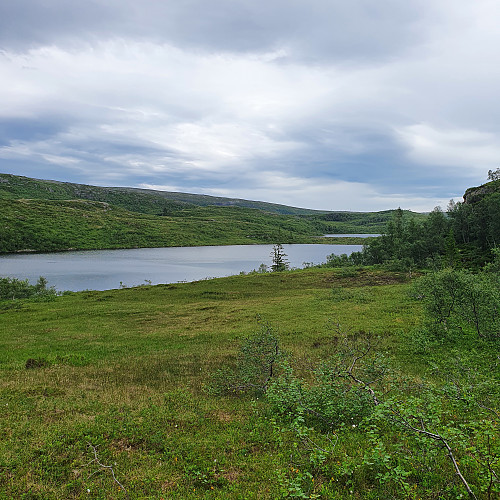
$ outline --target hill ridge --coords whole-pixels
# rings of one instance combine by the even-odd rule
[[[146,210],[137,210],[144,213],[158,213],[158,208],[161,208],[162,201],[183,205],[208,206],[237,206],[262,210],[273,213],[293,215],[310,215],[328,213],[328,211],[315,210],[268,202],[229,197],[222,197],[204,194],[199,194],[131,187],[97,186],[93,185],[46,179],[39,179],[11,174],[0,173],[0,196],[6,198],[19,196],[7,196],[6,193],[17,194],[24,190],[32,192],[36,190],[39,195],[30,197],[41,199],[66,199],[72,192],[77,196],[69,196],[73,198],[109,202],[131,210],[129,203],[120,203],[115,200],[101,199],[107,196],[116,197],[121,194],[137,195],[141,197],[155,197],[156,201],[143,199],[147,206],[153,204],[155,208],[150,207]],[[49,185],[55,185],[63,188],[59,190],[51,189]],[[59,194],[66,197],[57,196]]]

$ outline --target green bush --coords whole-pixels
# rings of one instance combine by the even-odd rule
[[[498,274],[484,272],[475,274],[469,271],[452,269],[448,268],[420,278],[413,286],[413,296],[423,301],[428,320],[428,329],[433,335],[453,338],[459,336],[463,336],[464,332],[474,332],[479,339],[494,340],[500,338],[500,291]]]
[[[209,392],[213,394],[226,394],[246,392],[259,393],[265,392],[271,379],[276,376],[279,362],[283,357],[278,338],[271,327],[266,324],[260,332],[246,339],[240,349],[235,367],[226,366],[218,370],[214,375],[208,387]]]
[[[47,287],[48,281],[43,277],[41,275],[35,285],[31,285],[28,280],[18,280],[20,279],[6,277],[0,278],[0,300],[12,300],[29,298],[44,299],[56,297],[56,290],[52,287]]]
[[[355,265],[355,262],[346,254],[337,255],[335,254],[331,254],[326,257],[327,259],[326,266],[331,267],[342,267],[340,268],[349,267]]]
[[[344,375],[335,361],[330,360],[321,364],[314,372],[314,379],[309,383],[294,376],[292,370],[288,367],[285,375],[281,376],[271,383],[267,395],[271,407],[271,411],[287,419],[293,419],[300,415],[305,415],[306,424],[322,430],[331,430],[347,424],[357,426],[373,409],[373,401],[369,393]]]

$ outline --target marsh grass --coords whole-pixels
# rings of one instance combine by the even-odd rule
[[[49,303],[28,303],[18,310],[1,311],[0,320],[0,498],[126,498],[108,470],[98,467],[89,444],[95,447],[102,464],[110,464],[131,498],[279,498],[283,493],[277,476],[291,474],[290,467],[297,467],[303,461],[290,436],[280,430],[263,400],[242,396],[212,397],[204,390],[213,373],[222,366],[234,365],[241,342],[268,321],[275,328],[284,349],[297,360],[298,370],[306,373],[312,364],[336,351],[339,324],[354,331],[369,331],[380,338],[379,351],[402,365],[406,355],[398,342],[401,332],[420,325],[420,304],[408,297],[405,276],[366,269],[351,276],[322,268],[281,273],[255,274],[183,284],[70,294]],[[383,489],[367,467],[349,473],[340,470],[330,478],[319,472],[315,492],[324,492],[323,498],[379,498]],[[339,430],[340,441],[333,457],[330,472],[362,458],[366,436],[356,428]],[[332,286],[341,288],[342,300],[332,298]],[[40,366],[25,367],[28,359],[45,360]],[[422,368],[414,358],[414,374]]]

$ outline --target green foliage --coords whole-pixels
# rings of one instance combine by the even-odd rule
[[[495,169],[497,170],[488,170],[488,180],[495,181],[500,180],[500,168]]]
[[[379,406],[366,422],[370,439],[373,444],[371,455],[375,455],[374,464],[380,456],[380,445],[384,430],[393,425],[403,433],[401,447],[397,457],[384,453],[381,465],[388,469],[400,468],[403,477],[393,477],[392,480],[400,483],[402,488],[408,493],[410,485],[404,478],[426,485],[433,485],[434,491],[439,487],[440,494],[448,498],[455,494],[458,498],[463,497],[464,484],[443,481],[437,474],[433,473],[433,464],[446,457],[456,461],[447,463],[447,468],[453,470],[456,463],[462,473],[469,477],[473,474],[475,483],[472,490],[478,497],[492,499],[500,490],[500,483],[495,476],[500,457],[500,448],[495,439],[491,439],[492,434],[498,433],[498,424],[491,419],[491,411],[462,390],[463,377],[452,371],[453,386],[434,387],[429,385],[421,389],[419,394],[406,395],[404,399],[397,397],[389,398]],[[497,383],[490,379],[490,389]],[[392,472],[382,477],[391,479]],[[412,453],[404,453],[404,449],[411,449]],[[484,497],[479,492],[486,493]]]
[[[461,471],[479,500],[492,500],[498,496],[498,409],[499,393],[497,353],[492,342],[438,344],[423,354],[407,353],[402,334],[422,325],[422,302],[408,298],[408,285],[397,275],[380,270],[358,269],[356,276],[344,276],[329,268],[314,268],[283,273],[264,273],[182,284],[64,295],[53,303],[31,302],[21,311],[2,311],[0,325],[0,370],[4,387],[0,390],[0,490],[5,498],[125,498],[109,471],[98,466],[87,443],[96,447],[102,464],[111,465],[130,498],[324,498],[329,500],[399,498],[467,498],[466,492],[443,445],[410,429],[408,424],[441,434],[450,446]],[[290,353],[279,362],[287,368],[269,381],[284,384],[278,403],[286,398],[290,412],[275,411],[266,393],[250,388],[243,397],[223,395],[216,397],[202,390],[222,365],[238,376],[237,366],[249,356],[249,372],[256,373],[255,366],[262,366],[261,385],[270,366],[265,360],[275,344],[243,340],[241,332],[254,331],[257,310],[274,325],[280,325],[279,348]],[[331,288],[337,284],[370,297],[368,302],[352,297],[333,302]],[[332,318],[353,326],[351,333],[328,328]],[[48,365],[26,370],[27,359],[46,361]],[[335,416],[326,421],[308,410],[315,408]],[[279,337],[265,328],[256,336]],[[330,392],[332,401],[322,395],[320,387]],[[373,329],[375,335],[352,334]],[[376,406],[370,388],[381,403]],[[342,406],[344,394],[351,404]],[[309,405],[302,404],[306,394]]]
[[[311,217],[318,220],[323,221],[327,224],[326,233],[367,233],[378,234],[384,232],[387,224],[393,217],[396,211],[394,210],[388,210],[377,212],[329,212],[312,216]],[[424,214],[418,214],[408,211],[404,211],[409,217],[422,218]]]
[[[289,243],[330,243],[326,238],[319,239],[323,234],[331,232],[378,233],[390,216],[390,212],[372,213],[329,213],[337,221],[334,226],[321,212],[267,203],[216,197],[125,188],[108,188],[33,179],[5,174],[0,175],[0,253],[23,251],[58,251],[72,249],[94,249],[232,244],[272,243],[277,241]],[[360,244],[360,241],[346,241],[342,239],[335,242]]]
[[[426,218],[421,221],[409,217],[401,210],[397,211],[392,221],[388,223],[386,231],[384,235],[367,243],[363,251],[364,262],[370,264],[392,263],[392,268],[408,269],[414,266],[423,266],[429,259],[443,254],[445,249],[445,239],[449,231],[447,219],[440,209],[436,208]]]
[[[31,285],[28,280],[21,280],[14,278],[4,277],[0,277],[0,300],[11,300],[31,298],[41,300],[50,300],[56,297],[56,290],[52,287],[47,287],[48,283],[46,278],[40,276],[36,284],[35,285]]]
[[[276,376],[279,369],[279,363],[283,358],[284,354],[280,347],[278,338],[270,325],[262,326],[261,332],[245,339],[239,351],[235,369],[225,366],[217,371],[208,387],[209,392],[216,395],[242,393],[250,392],[260,394],[266,391],[271,380]]]
[[[283,215],[313,215],[321,212],[276,204],[254,201],[175,192],[159,191],[144,189],[112,187],[103,187],[63,182],[42,180],[8,174],[0,174],[0,198],[7,199],[79,200],[88,200],[92,202],[102,202],[131,211],[153,215],[168,216],[176,215],[180,211],[200,207],[217,206],[250,208]]]
[[[328,255],[327,258],[326,266],[331,267],[338,267],[345,268],[355,266],[362,264],[362,255],[358,252],[354,252],[349,256],[346,254],[335,255],[335,254]]]
[[[454,382],[439,387],[425,383],[412,390],[408,384],[400,381],[389,382],[391,396],[377,399],[377,392],[366,390],[377,380],[382,381],[387,375],[386,367],[370,355],[372,345],[369,336],[346,337],[346,342],[333,362],[322,363],[316,373],[320,380],[308,384],[294,376],[289,366],[283,375],[272,383],[267,395],[272,413],[277,415],[288,425],[280,430],[283,436],[288,432],[298,455],[303,457],[299,464],[288,473],[279,476],[283,497],[307,498],[314,495],[314,480],[324,481],[324,476],[340,477],[352,491],[360,489],[360,483],[367,482],[374,488],[374,498],[381,494],[414,499],[431,497],[437,494],[447,498],[452,497],[463,498],[466,484],[452,480],[455,462],[461,473],[474,477],[474,498],[493,498],[500,490],[496,469],[500,463],[500,444],[495,439],[499,425],[490,418],[496,412],[486,406],[480,395],[497,393],[495,379],[485,378],[486,386],[479,392],[461,373],[447,367],[446,374]],[[349,433],[358,433],[357,428],[366,437],[362,455],[356,460],[351,457],[335,462],[335,449],[340,439],[348,439]],[[319,445],[316,430],[335,432],[336,440]],[[355,399],[350,395],[353,385],[358,385],[359,393]],[[334,494],[323,482],[322,493]],[[331,418],[332,414],[342,419],[336,422]],[[436,464],[440,464],[440,473],[436,474]],[[443,468],[451,473],[443,474]]]
[[[273,272],[285,271],[290,267],[286,259],[287,255],[284,252],[283,246],[280,244],[274,244],[272,250],[271,255],[272,259],[272,263],[271,268]]]
[[[469,195],[470,202],[451,204],[448,213],[451,220],[451,225],[456,236],[462,258],[467,266],[478,267],[491,258],[491,250],[500,244],[500,193],[498,189],[499,182],[495,180],[496,189],[489,189],[488,184],[477,189],[478,193],[484,191],[483,195],[473,198]]]
[[[200,245],[270,243],[277,240],[293,243],[315,243],[324,230],[315,222],[300,216],[271,214],[254,209],[235,207],[196,207],[179,211],[173,216],[159,216],[133,212],[105,203],[81,200],[62,201],[42,200],[0,200],[0,253],[34,250],[39,251],[56,251],[72,249],[101,249],[145,247],[192,246]]]
[[[442,335],[449,338],[462,336],[464,332],[473,331],[480,339],[495,340],[500,338],[500,285],[497,273],[480,273],[474,274],[469,271],[461,270],[445,269],[420,278],[414,285],[414,296],[422,300],[427,313],[431,331],[436,335]]]
[[[298,416],[302,416],[307,424],[319,429],[328,430],[336,429],[342,425],[359,425],[360,421],[372,411],[373,403],[369,394],[346,377],[343,372],[339,372],[338,360],[327,360],[315,369],[313,374],[314,378],[308,383],[294,376],[293,371],[289,368],[287,373],[271,383],[267,395],[272,411],[276,414],[287,419],[294,419]]]
[[[417,217],[400,209],[394,211],[392,219],[388,221],[380,237],[367,239],[364,243],[363,252],[354,252],[349,255],[329,256],[327,265],[332,267],[383,264],[391,271],[402,271],[409,272],[418,267],[423,267],[431,261],[441,260],[443,254],[447,254],[447,260],[452,259],[458,263],[458,251],[450,239],[450,230],[449,221],[438,206],[427,216]]]
[[[455,268],[461,265],[460,259],[460,255],[457,244],[455,238],[453,228],[450,228],[444,244],[444,250],[443,263],[445,267]]]
[[[429,267],[435,269],[446,267],[466,267],[479,268],[492,257],[491,251],[500,243],[500,193],[498,189],[500,182],[495,180],[493,189],[486,185],[475,189],[478,194],[475,198],[466,192],[467,203],[450,203],[446,214],[438,207],[425,217],[418,218],[400,209],[396,210],[379,237],[366,241],[362,253],[354,253],[349,256],[331,257],[328,265],[337,266],[385,264],[389,270],[411,271],[415,268]]]
[[[500,275],[500,247],[494,247],[491,252],[493,257],[493,260],[487,264],[484,268],[484,271],[488,273],[493,273],[499,275]]]
[[[343,336],[340,348],[336,355],[320,363],[311,373],[313,379],[308,382],[295,376],[293,368],[285,361],[279,347],[279,341],[268,325],[258,334],[246,339],[240,350],[236,371],[220,370],[215,375],[215,385],[212,385],[211,392],[217,394],[255,389],[265,393],[273,412],[285,418],[295,420],[299,417],[309,424],[325,429],[332,429],[342,425],[358,425],[363,418],[369,414],[373,406],[373,399],[370,393],[354,379],[349,376],[349,365],[352,361],[352,356],[359,354],[364,358],[371,350],[371,335],[359,334],[352,336]],[[371,356],[362,370],[364,376],[377,377],[385,370],[381,359]],[[359,345],[361,337],[365,345],[365,352],[361,351]],[[277,374],[277,364],[281,362],[280,370]]]
[[[285,419],[298,440],[294,443],[303,457],[308,449],[315,451],[295,469],[296,475],[284,475],[280,480],[286,496],[310,494],[315,477],[321,480],[326,475],[343,475],[349,477],[347,485],[354,490],[358,489],[361,481],[369,481],[378,492],[404,498],[427,498],[437,494],[447,498],[453,497],[462,498],[469,483],[453,481],[453,472],[458,466],[461,474],[474,477],[473,498],[493,498],[500,490],[500,485],[496,471],[500,461],[500,444],[496,440],[499,425],[490,417],[497,415],[481,401],[481,393],[470,385],[471,381],[453,369],[447,368],[447,375],[454,382],[441,387],[421,383],[416,390],[401,382],[391,383],[391,395],[383,400],[375,399],[377,393],[365,390],[384,376],[385,370],[369,368],[364,363],[372,364],[366,346],[352,345],[342,352],[351,357],[348,364],[335,362],[335,369],[321,369],[322,378],[329,385],[317,384],[318,393],[325,398],[318,407],[313,407],[302,382],[291,376],[291,372],[272,384],[268,394],[272,411]],[[343,378],[357,383],[367,397],[363,404],[351,399],[346,403],[352,416],[338,426],[324,418],[328,407],[341,404],[348,391],[330,393],[331,382]],[[358,427],[367,440],[363,447],[363,454],[357,461],[345,456],[343,463],[337,461],[338,467],[333,464],[333,455],[339,439],[347,439],[347,433],[356,432]],[[314,429],[324,430],[336,429],[337,440],[334,447],[318,446]],[[487,385],[482,391],[491,394],[491,390],[497,393],[495,379],[487,378]],[[439,462],[441,472],[436,474],[436,466]],[[449,470],[451,474],[443,474],[442,469]]]

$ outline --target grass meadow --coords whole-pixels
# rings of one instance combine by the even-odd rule
[[[194,282],[103,291],[87,291],[63,295],[50,302],[20,302],[16,306],[5,303],[0,311],[0,498],[50,499],[193,498],[273,499],[278,498],[456,498],[441,492],[463,492],[446,454],[426,450],[425,465],[415,465],[415,470],[399,485],[397,477],[384,480],[382,463],[373,465],[366,457],[367,450],[374,450],[373,435],[361,426],[342,425],[329,437],[313,430],[307,437],[317,443],[336,441],[318,468],[311,467],[311,450],[273,414],[264,398],[254,394],[213,396],[207,389],[215,371],[222,366],[234,366],[241,342],[267,323],[272,326],[299,372],[309,376],[312,365],[334,353],[340,324],[343,331],[372,333],[378,340],[376,350],[387,360],[398,381],[401,373],[415,386],[428,374],[437,381],[440,375],[430,370],[433,361],[443,358],[446,347],[422,354],[407,347],[408,334],[422,323],[421,304],[410,297],[408,279],[406,275],[366,269],[308,269],[279,273],[253,274]],[[397,429],[388,428],[385,448],[395,445],[401,455],[410,447]],[[440,477],[432,478],[429,471],[418,472],[418,466],[441,470]],[[465,474],[474,470],[464,462]]]

